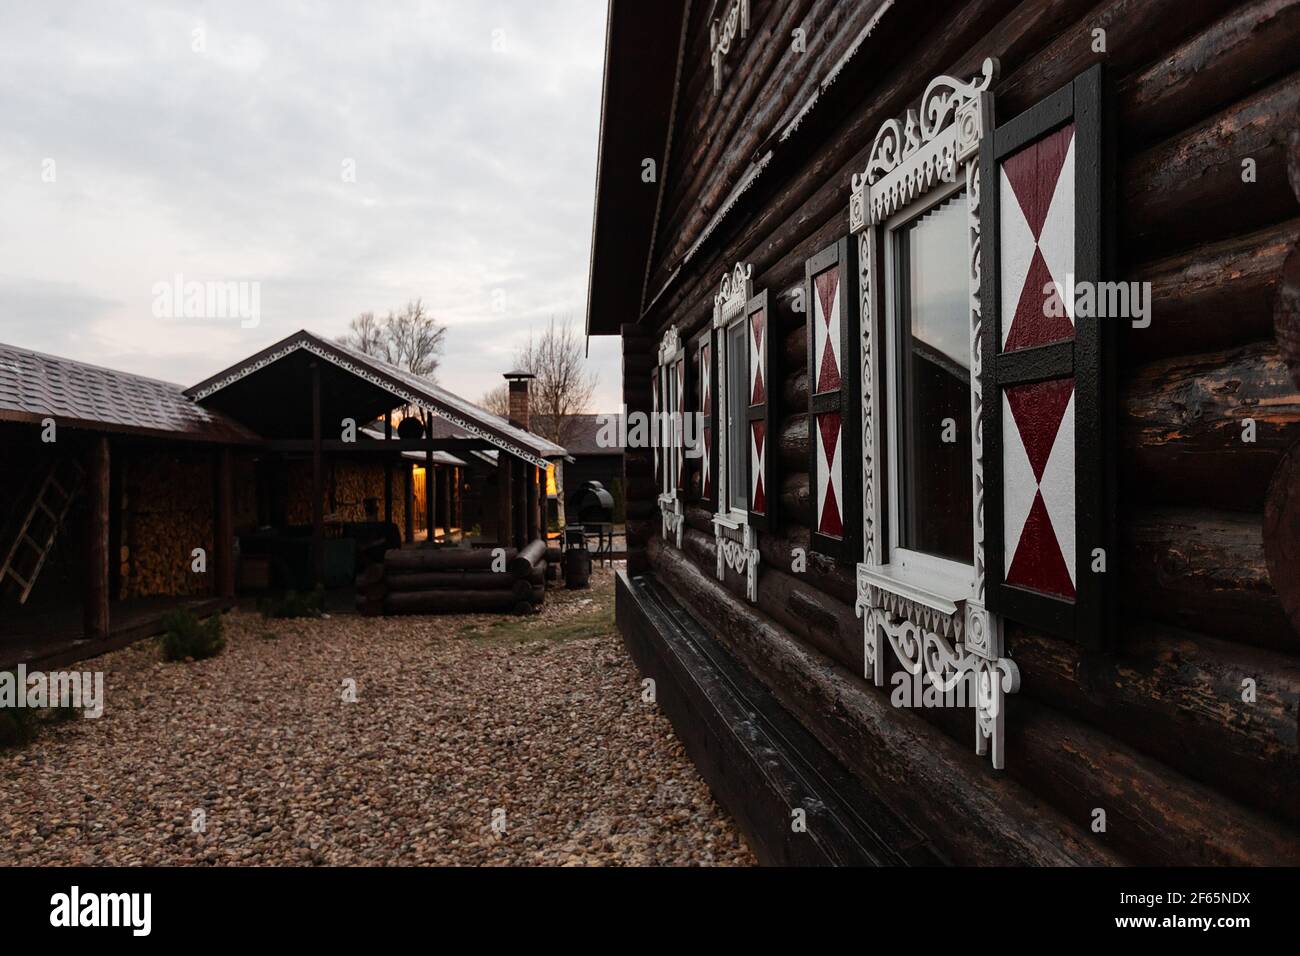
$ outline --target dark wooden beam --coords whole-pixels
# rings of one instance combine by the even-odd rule
[[[109,533],[110,447],[108,437],[101,435],[92,439],[86,465],[86,485],[88,506],[86,563],[84,585],[83,612],[85,637],[90,640],[106,640],[110,633],[109,594]]]
[[[390,456],[385,461],[384,506],[383,519],[386,524],[392,524],[392,496],[393,460]],[[390,410],[385,416],[385,441],[392,441],[392,414]]]
[[[408,543],[414,541],[414,509],[413,464],[409,462],[403,462],[405,504],[404,515],[404,540]]]
[[[319,364],[314,361],[311,365],[312,389],[312,563],[314,585],[323,585],[324,556],[323,517],[322,431],[321,410],[321,385]]]
[[[426,523],[427,543],[432,544],[435,539],[436,495],[436,477],[433,462],[433,453],[430,449],[426,450],[425,465],[424,500]]]
[[[451,466],[443,466],[441,486],[443,511],[444,528],[445,530],[444,537],[447,542],[451,542],[452,512],[452,489],[453,471]]]
[[[235,582],[234,485],[233,449],[224,447],[217,451],[216,462],[217,472],[215,510],[216,580],[215,596],[228,599],[235,597]]]
[[[512,510],[513,500],[511,459],[507,456],[501,456],[498,463],[497,478],[498,501],[497,540],[499,546],[509,548],[515,543],[512,525]]]
[[[526,492],[527,496],[526,505],[527,536],[529,543],[539,538],[539,514],[538,510],[539,498],[539,493],[537,477],[539,469],[529,465],[524,465]]]

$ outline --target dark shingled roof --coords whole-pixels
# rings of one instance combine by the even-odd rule
[[[569,416],[570,420],[565,448],[570,456],[617,456],[622,454],[622,447],[601,447],[597,440],[604,422],[614,417],[613,413],[608,414],[580,414]],[[533,414],[531,423],[535,430],[547,433],[554,433],[549,427],[550,416]]]
[[[237,443],[256,442],[259,436],[216,411],[206,409],[191,400],[178,385],[11,346],[0,343],[0,420],[37,423],[50,416],[59,424],[72,427],[202,441]]]
[[[328,340],[305,330],[301,330],[262,351],[186,390],[187,394],[201,402],[240,379],[266,368],[295,351],[304,349],[364,378],[398,398],[428,409],[435,415],[446,417],[469,434],[482,438],[516,456],[544,465],[547,459],[563,457],[566,450],[535,434],[512,426],[508,421],[413,373],[334,341]]]

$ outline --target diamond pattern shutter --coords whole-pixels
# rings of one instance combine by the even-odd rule
[[[779,492],[773,481],[776,453],[771,451],[773,397],[769,340],[769,322],[770,314],[767,291],[763,290],[750,299],[746,306],[747,344],[749,378],[748,385],[749,404],[747,418],[749,437],[749,452],[747,459],[749,498],[748,524],[758,530],[774,529],[774,513]]]
[[[715,435],[717,426],[716,415],[716,400],[713,391],[716,373],[712,343],[712,330],[700,337],[697,352],[698,410],[701,417],[701,439],[703,450],[700,459],[701,480],[700,489],[701,500],[709,502],[711,510],[717,512],[715,476],[717,472]]]
[[[989,608],[1010,619],[1094,646],[1102,644],[1109,608],[1107,581],[1112,573],[1114,402],[1110,385],[1115,317],[1097,318],[1075,308],[1075,291],[1102,279],[1103,145],[1100,67],[1095,67],[985,138],[981,163],[984,250],[982,296],[994,318],[984,324],[981,344],[985,498],[985,558]]]
[[[851,293],[856,258],[854,245],[846,237],[809,259],[805,265],[809,386],[809,478],[812,491],[812,547],[818,551],[847,561],[855,561],[860,521],[860,444],[858,398],[857,302]]]

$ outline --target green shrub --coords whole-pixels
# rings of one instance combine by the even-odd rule
[[[160,639],[164,660],[175,661],[191,658],[196,660],[212,657],[220,653],[225,648],[225,639],[222,633],[222,622],[220,616],[215,614],[202,621],[189,609],[179,609],[168,614],[163,620],[164,632]]]
[[[262,603],[260,608],[264,617],[285,619],[292,618],[318,617],[324,612],[324,589],[318,586],[312,592],[302,593],[291,590],[284,593],[281,597],[268,600]]]
[[[38,735],[40,728],[40,710],[26,707],[0,707],[0,748],[21,746],[27,744]]]

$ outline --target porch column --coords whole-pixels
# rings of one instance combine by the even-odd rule
[[[390,525],[392,521],[392,485],[393,471],[391,454],[387,453],[387,444],[384,462],[385,475],[384,484],[384,504],[383,519],[386,525]],[[386,442],[392,441],[392,413],[390,410],[385,417],[385,430],[384,437]]]
[[[415,512],[413,474],[413,463],[403,457],[403,470],[405,482],[404,540],[408,543],[414,542],[414,518]]]
[[[513,460],[503,451],[498,454],[498,519],[497,540],[500,547],[508,548],[514,545],[514,539],[512,524],[513,492],[512,488]]]
[[[451,528],[453,523],[452,504],[452,491],[453,469],[449,464],[442,469],[442,497],[445,534],[445,540],[451,543]]]
[[[458,466],[453,468],[452,474],[454,523],[460,529],[460,536],[463,541],[465,535],[465,528],[463,518],[462,489],[463,474],[461,468]]]
[[[537,466],[524,464],[525,475],[526,495],[527,544],[539,538],[539,515],[538,511],[539,493],[537,477],[538,471]]]
[[[100,435],[93,439],[88,454],[86,472],[86,485],[88,509],[86,563],[83,601],[84,635],[89,640],[106,640],[110,632],[109,597],[110,449],[108,437]]]
[[[522,548],[531,542],[527,539],[528,529],[528,515],[527,464],[521,460],[511,461],[514,472],[514,510],[515,514],[514,525],[516,547]]]
[[[216,596],[232,600],[235,595],[235,541],[233,516],[234,506],[233,451],[227,446],[218,450],[217,457],[217,472],[214,532],[214,543],[216,551]]]
[[[425,499],[427,542],[433,544],[435,537],[436,500],[436,478],[433,462],[433,451],[431,447],[426,449],[425,470],[425,481],[424,485]]]
[[[312,503],[312,562],[313,584],[318,586],[323,585],[323,540],[323,477],[322,454],[321,389],[319,363],[311,363],[312,386],[312,458],[313,464]]]

